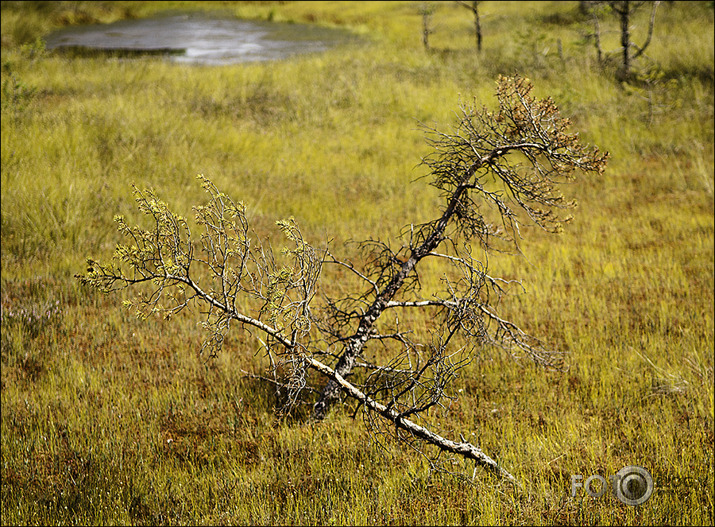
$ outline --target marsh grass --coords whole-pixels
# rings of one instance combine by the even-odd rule
[[[213,524],[218,523],[383,524],[713,524],[713,10],[707,3],[663,3],[649,57],[662,74],[650,83],[620,85],[598,66],[575,2],[484,3],[484,52],[476,58],[467,10],[441,3],[429,54],[420,46],[420,18],[413,2],[245,2],[228,6],[242,17],[345,26],[366,38],[361,46],[276,62],[215,68],[172,64],[157,58],[60,57],[43,50],[36,39],[58,25],[147,15],[161,9],[227,7],[223,2],[60,2],[35,6],[3,4],[2,17],[2,524]],[[254,226],[280,244],[274,221],[293,214],[310,240],[349,254],[342,242],[373,237],[393,239],[404,225],[433,219],[438,202],[418,163],[427,152],[420,123],[449,127],[460,99],[492,105],[495,76],[517,72],[532,78],[539,96],[551,95],[585,140],[613,154],[606,175],[569,184],[564,193],[580,201],[573,221],[559,237],[525,229],[521,255],[497,254],[489,259],[494,275],[522,279],[526,292],[512,294],[499,309],[551,345],[569,352],[569,372],[551,374],[485,349],[453,386],[458,397],[444,417],[444,430],[464,434],[505,465],[526,487],[520,494],[478,472],[472,483],[430,471],[422,458],[388,441],[381,449],[370,441],[349,403],[318,425],[296,417],[279,422],[270,409],[279,400],[271,385],[245,375],[262,373],[262,355],[250,335],[235,330],[218,360],[197,357],[203,334],[196,317],[139,321],[121,307],[121,295],[107,298],[80,287],[71,276],[82,271],[87,255],[107,259],[119,239],[111,217],[122,213],[130,223],[143,221],[133,205],[130,184],[152,188],[183,216],[205,200],[194,176],[202,172],[235,199],[245,201]],[[570,496],[572,474],[610,476],[626,465],[643,465],[658,482],[653,497],[639,508],[626,507],[613,497]],[[452,468],[471,477],[473,467],[459,462]],[[336,277],[326,288],[348,287]]]

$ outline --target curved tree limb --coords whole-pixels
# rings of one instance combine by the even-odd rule
[[[402,416],[399,412],[372,399],[344,378],[334,370],[314,358],[308,357],[310,366],[334,381],[343,390],[351,397],[359,401],[371,410],[377,413],[401,429],[428,443],[436,446],[444,451],[459,455],[465,458],[474,460],[476,464],[484,467],[496,475],[518,485],[518,481],[507,471],[494,460],[487,455],[478,447],[468,442],[462,442],[458,443],[447,439],[425,428]]]
[[[200,234],[193,237],[187,221],[173,212],[149,190],[134,192],[138,206],[151,225],[146,229],[128,226],[122,217],[115,217],[119,230],[129,241],[117,247],[109,265],[90,259],[86,275],[76,275],[80,282],[108,293],[131,287],[139,289],[135,299],[124,301],[141,318],[156,314],[169,318],[190,307],[197,307],[209,335],[200,348],[214,356],[221,348],[231,324],[236,323],[257,338],[265,350],[273,382],[287,398],[282,410],[289,411],[307,393],[317,393],[307,372],[311,369],[327,380],[314,401],[313,416],[321,420],[342,392],[361,403],[369,432],[385,433],[395,427],[398,438],[422,453],[417,445],[424,441],[445,452],[464,457],[513,483],[514,477],[472,443],[451,441],[416,421],[448,400],[450,383],[485,345],[498,346],[544,367],[561,368],[561,352],[547,350],[542,343],[499,315],[497,308],[509,285],[521,283],[490,276],[486,264],[471,256],[475,243],[487,253],[507,246],[518,250],[519,225],[526,220],[548,231],[557,231],[561,221],[556,212],[576,206],[562,197],[557,184],[571,179],[574,171],[602,173],[608,155],[582,145],[550,99],[535,100],[528,79],[500,77],[497,87],[498,112],[462,106],[462,117],[453,134],[432,130],[433,154],[423,160],[444,203],[434,220],[403,230],[403,246],[395,251],[385,242],[369,240],[359,244],[367,259],[365,266],[336,258],[327,248],[321,253],[305,241],[293,218],[276,223],[290,243],[278,255],[250,229],[245,206],[219,191],[206,177],[198,176],[210,198],[206,205],[193,208]],[[359,284],[358,290],[334,300],[318,291],[318,282],[326,262]],[[424,294],[417,266],[428,257],[443,274],[438,281],[424,281],[432,289]],[[424,311],[421,328],[404,327],[416,311]]]

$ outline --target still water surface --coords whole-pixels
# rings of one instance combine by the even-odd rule
[[[46,39],[47,49],[68,48],[106,50],[119,50],[131,52],[165,52],[168,59],[176,62],[221,65],[243,62],[273,60],[285,58],[295,54],[319,52],[340,44],[356,41],[355,37],[346,31],[309,25],[240,20],[232,17],[206,13],[173,13],[144,19],[126,20],[110,24],[97,24],[64,28],[49,35]]]

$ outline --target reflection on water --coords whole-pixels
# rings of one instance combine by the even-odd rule
[[[122,21],[111,24],[98,24],[65,28],[49,35],[46,39],[47,49],[63,48],[105,50],[118,50],[128,54],[144,52],[166,54],[171,61],[219,65],[241,62],[273,60],[300,53],[320,52],[339,44],[352,41],[356,38],[346,31],[307,25],[242,20],[208,13],[171,14],[144,19]]]

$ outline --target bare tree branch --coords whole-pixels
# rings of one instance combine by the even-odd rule
[[[652,6],[649,24],[647,36],[645,41],[643,45],[639,47],[634,45],[637,50],[632,58],[638,58],[645,50],[650,44],[653,33],[654,28],[656,11],[660,1],[654,1]]]
[[[605,166],[606,155],[580,145],[577,134],[567,134],[568,120],[560,117],[551,99],[537,100],[531,95],[533,87],[524,79],[502,79],[497,86],[498,113],[463,105],[461,120],[452,134],[429,128],[434,153],[422,161],[431,169],[432,185],[441,190],[447,205],[439,218],[415,228],[411,226],[409,243],[401,256],[390,253],[390,259],[378,259],[379,293],[374,294],[371,305],[357,318],[357,330],[346,339],[343,352],[334,369],[341,376],[347,375],[360,355],[376,322],[386,309],[397,306],[395,297],[410,276],[415,277],[419,261],[433,254],[440,245],[458,238],[465,242],[475,239],[487,250],[494,248],[493,239],[502,240],[518,248],[520,218],[518,210],[524,211],[529,220],[547,230],[558,232],[562,224],[555,211],[574,207],[575,203],[566,201],[556,187],[557,183],[571,179],[575,170],[601,172]],[[493,338],[488,338],[477,320],[476,310],[469,311],[471,336],[478,336],[481,342],[500,342],[510,350],[517,348],[536,361],[551,366],[559,366],[559,355],[550,353],[536,340],[531,341],[515,326],[506,324],[489,310],[480,311],[497,324]],[[315,408],[314,416],[322,418],[341,390],[337,383],[329,382]],[[473,272],[464,290],[480,292],[487,275]],[[482,206],[484,202],[495,211],[501,227],[496,226],[485,217]],[[442,301],[441,307],[450,307]]]
[[[485,467],[511,482],[517,483],[516,479],[495,461],[485,454],[478,447],[466,442],[457,443],[438,435],[400,415],[397,411],[390,409],[370,398],[329,367],[314,359],[310,359],[313,367],[340,385],[349,395],[362,403],[368,408],[395,424],[398,428],[402,429],[420,439],[437,446],[444,450],[475,461],[476,463]]]
[[[297,404],[313,403],[313,416],[321,420],[343,393],[357,400],[363,409],[363,420],[373,437],[391,434],[426,456],[420,442],[437,446],[437,461],[443,452],[462,456],[513,482],[514,478],[479,448],[465,441],[456,443],[429,429],[428,415],[447,411],[454,396],[449,390],[461,372],[485,346],[499,346],[517,358],[526,357],[538,365],[558,369],[563,368],[563,352],[554,351],[499,314],[499,303],[518,282],[489,275],[487,256],[490,250],[519,250],[520,224],[532,223],[548,231],[558,231],[563,221],[558,212],[576,206],[561,195],[558,184],[573,179],[575,171],[602,173],[608,155],[582,145],[550,99],[537,100],[527,79],[500,78],[496,89],[498,111],[462,105],[460,120],[451,134],[428,128],[433,153],[422,161],[430,170],[431,184],[440,190],[444,204],[432,221],[403,230],[399,249],[377,239],[360,242],[357,263],[336,257],[329,249],[317,250],[306,241],[293,218],[276,222],[288,245],[278,254],[250,228],[244,204],[233,201],[204,176],[198,176],[208,196],[208,204],[193,208],[199,235],[192,234],[187,220],[171,211],[151,190],[133,192],[140,211],[147,217],[149,228],[130,227],[121,216],[114,219],[128,243],[118,245],[108,265],[89,258],[87,274],[77,276],[81,283],[109,293],[128,288],[136,290],[136,299],[124,301],[142,318],[155,314],[169,318],[187,309],[197,308],[208,334],[200,350],[210,357],[217,355],[232,324],[238,324],[258,339],[269,363],[267,376],[248,374],[271,383],[284,400],[279,412],[287,415]],[[324,268],[335,269],[357,284],[355,293],[332,298],[318,287]],[[439,274],[438,286],[426,291],[419,275],[422,260],[430,260]],[[318,372],[326,382],[319,391],[308,371]],[[420,312],[423,328],[404,322]],[[485,253],[482,262],[472,255],[476,246]]]

